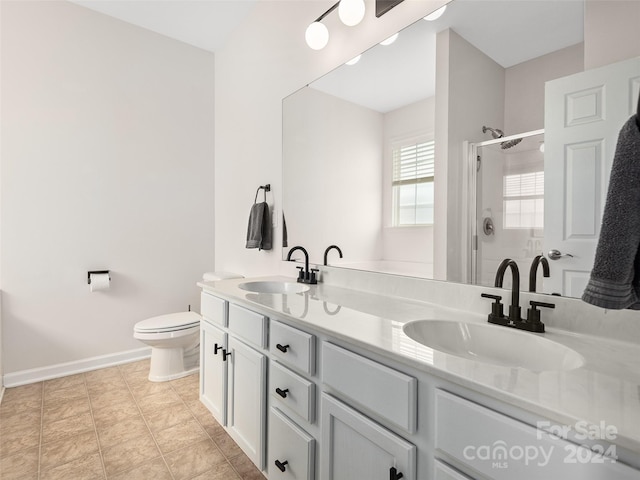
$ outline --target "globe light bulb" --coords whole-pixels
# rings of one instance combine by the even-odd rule
[[[365,4],[364,0],[340,0],[338,8],[338,15],[343,24],[350,26],[354,26],[360,23],[364,17],[365,13]]]
[[[448,5],[444,5],[430,14],[424,17],[424,20],[430,21],[434,21],[441,17],[444,13]]]
[[[346,62],[344,63],[347,65],[351,66],[357,64],[361,58],[362,55],[359,55]]]
[[[399,33],[396,33],[380,43],[380,45],[386,46],[390,45],[396,41],[399,35]]]
[[[305,34],[305,40],[309,47],[315,50],[321,50],[327,45],[329,37],[329,33],[327,27],[320,22],[317,21],[310,24],[307,28]]]

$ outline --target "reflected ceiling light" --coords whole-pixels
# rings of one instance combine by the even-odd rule
[[[424,20],[430,21],[434,21],[441,17],[444,13],[448,5],[444,5],[430,14],[424,17]]]
[[[546,152],[545,151],[545,146],[544,141],[541,141],[539,145],[539,151],[542,153]]]
[[[340,0],[338,10],[338,14],[341,21],[348,26],[354,26],[360,23],[364,17],[365,13],[365,4],[364,0]]]
[[[397,33],[393,35],[380,43],[380,45],[386,46],[390,45],[396,41],[399,35],[399,33]]]
[[[345,25],[350,26],[358,25],[364,17],[365,11],[365,5],[364,0],[340,0],[332,6],[307,27],[305,34],[306,42],[311,49],[320,50],[328,44],[329,34],[327,27],[320,22],[331,12],[337,8],[340,19]]]
[[[327,45],[329,37],[329,33],[327,27],[319,21],[315,21],[308,26],[305,33],[305,38],[307,45],[311,48],[315,50],[321,50]]]
[[[357,64],[361,58],[362,55],[359,55],[346,62],[345,64],[351,66]]]

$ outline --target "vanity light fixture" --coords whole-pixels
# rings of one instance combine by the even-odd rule
[[[365,11],[365,5],[364,0],[340,0],[332,6],[307,27],[305,34],[305,39],[308,46],[315,50],[321,50],[327,45],[329,38],[329,32],[326,26],[321,22],[327,15],[337,8],[340,19],[346,26],[354,26],[361,22],[364,17]]]
[[[425,20],[430,21],[434,21],[441,17],[444,13],[447,7],[447,5],[445,5],[441,7],[423,18]]]

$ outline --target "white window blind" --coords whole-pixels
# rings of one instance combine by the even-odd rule
[[[414,142],[393,149],[393,174],[392,178],[393,202],[393,226],[424,225],[433,224],[433,190],[434,174],[435,144],[433,140],[419,142]]]
[[[527,173],[507,175],[503,176],[503,185],[504,227],[508,229],[529,228],[544,228],[544,171],[536,171]]]

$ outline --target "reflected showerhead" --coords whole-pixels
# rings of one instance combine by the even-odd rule
[[[508,149],[518,144],[522,141],[522,138],[518,138],[514,139],[507,141],[501,143],[501,148],[504,149]]]
[[[495,129],[490,127],[483,126],[482,129],[483,133],[485,133],[488,131],[490,131],[493,138],[495,139],[502,138],[504,135],[503,131],[499,129]]]

